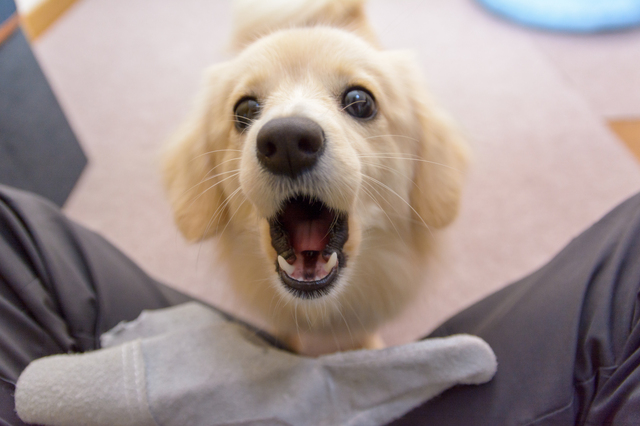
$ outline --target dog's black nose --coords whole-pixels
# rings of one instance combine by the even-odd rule
[[[266,123],[259,131],[257,137],[257,155],[260,162],[271,172],[275,174],[285,175],[294,178],[304,171],[314,166],[323,151],[324,145],[324,133],[321,127],[314,121],[306,117],[295,116],[273,119]]]

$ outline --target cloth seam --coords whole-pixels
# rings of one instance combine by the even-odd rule
[[[563,407],[560,408],[548,413],[542,415],[542,416],[538,417],[535,419],[524,424],[523,426],[531,426],[544,420],[546,420],[555,416],[569,409],[573,406],[574,402],[573,400]]]
[[[134,372],[134,378],[137,402],[139,407],[142,407],[144,403],[143,404],[142,397],[140,387],[140,369],[138,356],[139,354],[139,346],[136,344],[134,344],[132,352],[133,352],[132,356],[133,360]]]

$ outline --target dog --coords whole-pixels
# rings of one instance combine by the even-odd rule
[[[268,321],[278,337],[299,353],[310,355],[356,348],[380,348],[384,345],[377,331],[382,324],[397,315],[414,297],[419,287],[426,257],[431,253],[435,231],[448,225],[458,212],[468,148],[451,121],[429,98],[414,59],[410,52],[382,50],[364,14],[364,0],[299,0],[281,1],[241,0],[236,3],[235,44],[241,50],[234,59],[209,68],[199,102],[164,152],[164,178],[177,225],[187,240],[198,241],[217,236],[223,262],[229,264],[233,288],[250,307]]]

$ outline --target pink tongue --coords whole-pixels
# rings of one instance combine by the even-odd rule
[[[306,251],[323,251],[329,240],[328,233],[329,225],[325,223],[326,221],[321,218],[312,220],[302,220],[291,223],[288,230],[289,232],[290,241],[296,253],[300,253]]]

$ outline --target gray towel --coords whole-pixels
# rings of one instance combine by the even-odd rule
[[[72,425],[166,426],[259,425],[381,425],[390,421],[456,384],[479,384],[489,381],[495,373],[497,365],[494,353],[484,341],[474,336],[462,335],[426,340],[387,349],[350,351],[314,358],[301,357],[269,346],[252,331],[200,304],[194,302],[161,310],[143,312],[137,320],[119,325],[102,337],[103,349],[83,354],[49,356],[32,362],[20,376],[15,395],[17,413],[24,422],[55,426]]]

